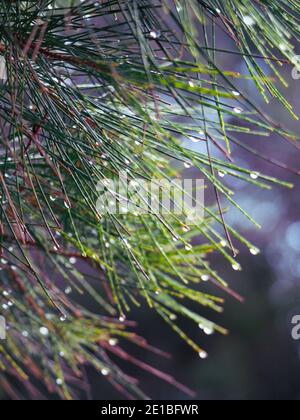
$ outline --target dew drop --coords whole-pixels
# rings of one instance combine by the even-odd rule
[[[214,330],[213,328],[205,327],[207,328],[203,328],[205,329],[203,330],[205,334],[209,336],[214,334]]]
[[[108,376],[110,371],[107,369],[105,368],[101,370],[101,374],[104,376]]]
[[[242,114],[243,113],[243,109],[238,107],[236,107],[232,110],[237,114]]]
[[[233,264],[232,267],[234,271],[241,271],[241,265],[237,263],[235,264]]]
[[[202,275],[201,278],[201,280],[205,282],[209,281],[210,278],[209,275]]]
[[[39,331],[42,336],[48,336],[49,334],[49,330],[45,327],[41,327]]]
[[[255,21],[252,17],[247,15],[248,16],[244,16],[243,20],[246,25],[252,27],[250,26],[254,26],[256,22]]]
[[[150,37],[153,39],[159,39],[161,35],[161,32],[159,31],[152,30],[150,33]]]
[[[257,248],[251,248],[250,251],[251,254],[255,256],[259,255],[260,254],[260,250]]]
[[[260,174],[258,172],[254,172],[250,174],[251,179],[256,180],[259,178]]]
[[[56,380],[56,384],[59,386],[63,385],[63,380],[61,378],[57,378]]]
[[[184,233],[188,233],[190,230],[189,226],[186,226],[186,225],[182,227],[182,229]]]
[[[205,359],[207,359],[208,355],[205,351],[201,351],[200,353],[199,351],[199,357],[204,360]]]
[[[184,166],[186,169],[190,169],[192,166],[192,165],[190,162],[186,162],[185,161]]]

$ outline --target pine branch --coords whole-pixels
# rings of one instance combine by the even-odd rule
[[[254,85],[267,103],[274,97],[296,118],[296,114],[279,89],[278,84],[287,85],[279,69],[286,63],[299,64],[295,58],[294,45],[299,39],[299,6],[293,1],[260,2],[247,0],[167,1],[108,0],[100,3],[90,1],[2,1],[0,7],[1,34],[0,54],[5,61],[8,79],[1,84],[0,129],[0,218],[0,279],[1,303],[8,327],[7,340],[0,345],[1,383],[2,390],[13,398],[40,397],[42,392],[57,393],[62,399],[81,398],[88,389],[85,376],[85,366],[92,365],[127,397],[146,398],[132,379],[127,377],[109,357],[110,352],[152,373],[190,394],[188,390],[173,379],[125,353],[121,347],[122,341],[130,341],[150,351],[157,351],[131,332],[134,325],[126,320],[132,307],[143,305],[157,312],[204,360],[208,353],[177,326],[176,317],[182,316],[199,325],[206,334],[218,333],[226,334],[228,330],[200,316],[202,306],[221,313],[223,300],[217,296],[218,288],[241,300],[210,264],[210,255],[218,251],[234,270],[242,270],[237,258],[239,246],[246,246],[254,256],[260,251],[226,223],[225,207],[229,204],[236,207],[257,226],[256,222],[234,201],[234,194],[225,181],[224,176],[236,178],[268,190],[274,185],[293,187],[266,174],[240,167],[234,163],[234,149],[240,147],[261,158],[299,174],[296,170],[243,144],[242,133],[268,139],[275,134],[299,147],[297,136],[274,121],[239,88],[246,80]],[[139,180],[135,193],[144,207],[144,192],[140,180],[172,181],[190,166],[195,167],[213,189],[216,198],[214,207],[205,207],[205,218],[195,225],[186,221],[188,214],[161,214],[153,204],[145,215],[136,211],[111,214],[108,201],[98,207],[99,191],[106,192],[109,182],[117,179],[119,173],[125,173],[129,181]],[[244,59],[248,71],[245,75],[219,66],[219,53],[238,55]],[[225,34],[236,44],[233,51],[224,50],[218,39],[217,30]],[[194,152],[184,144],[204,143],[207,153]],[[216,286],[216,296],[206,294],[204,284],[208,280]],[[189,309],[190,302],[196,302],[200,308],[196,313]],[[97,315],[90,309],[93,299],[98,306]],[[266,75],[262,62],[268,65],[271,74]],[[122,204],[123,198],[114,193],[113,198]],[[88,296],[89,304],[83,304],[82,295]],[[195,245],[195,239],[200,237],[202,245]]]

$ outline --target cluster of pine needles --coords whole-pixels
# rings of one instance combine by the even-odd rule
[[[258,155],[256,151],[243,144],[243,135],[265,138],[275,135],[297,145],[297,136],[277,124],[241,90],[244,83],[251,83],[267,104],[275,97],[294,118],[298,118],[281,91],[287,86],[280,69],[289,63],[300,67],[293,48],[300,37],[300,4],[292,0],[255,1],[251,0],[107,0],[100,1],[58,0],[11,1],[2,0],[0,6],[0,55],[6,74],[0,86],[0,303],[7,328],[7,339],[0,342],[0,388],[10,398],[43,398],[52,393],[63,399],[75,399],[90,394],[86,368],[91,365],[127,398],[146,398],[137,382],[118,367],[115,356],[148,371],[189,393],[187,389],[170,376],[138,360],[122,349],[126,341],[162,356],[166,356],[135,334],[129,311],[137,305],[156,312],[204,360],[207,356],[204,342],[196,343],[178,326],[177,318],[183,317],[198,325],[206,334],[227,333],[226,329],[201,316],[202,307],[221,313],[223,304],[219,290],[240,299],[213,268],[213,253],[219,251],[233,270],[242,270],[238,260],[238,248],[245,245],[254,256],[260,251],[226,222],[225,207],[234,205],[257,227],[256,222],[235,202],[234,193],[225,180],[235,178],[265,189],[277,184],[287,187],[292,186],[269,176],[235,165],[233,149],[246,148],[250,155]],[[171,180],[182,177],[182,171],[192,166],[213,192],[214,205],[205,207],[203,221],[188,224],[188,215],[161,214],[153,208],[146,214],[135,212],[110,213],[107,201],[99,208],[99,187],[125,173],[129,180]],[[220,66],[220,55],[243,58],[247,71],[243,74]],[[234,46],[232,50],[224,49],[223,37],[230,39]],[[206,282],[215,286],[215,296],[207,292]],[[268,156],[259,156],[280,166],[285,166]],[[204,152],[195,152],[195,142]]]

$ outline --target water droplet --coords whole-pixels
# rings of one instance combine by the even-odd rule
[[[191,137],[191,141],[194,143],[198,143],[201,142],[201,139],[195,137]]]
[[[257,248],[251,248],[250,251],[251,254],[255,256],[259,255],[260,254],[260,250]]]
[[[243,109],[238,107],[236,107],[232,110],[237,114],[242,114],[243,113]]]
[[[219,170],[218,174],[220,178],[224,178],[226,174],[224,172],[220,171]]]
[[[75,265],[77,263],[77,259],[75,257],[71,257],[69,260],[69,262],[73,265]]]
[[[250,174],[250,176],[253,180],[257,180],[259,178],[260,174],[258,172],[254,172]]]
[[[159,39],[161,35],[161,32],[159,31],[152,30],[150,33],[150,37],[153,39]]]
[[[107,368],[105,368],[101,370],[101,374],[104,376],[108,376],[110,372]]]
[[[209,281],[210,278],[209,275],[205,275],[207,274],[201,276],[201,280],[205,282]]]
[[[240,264],[236,263],[232,265],[233,270],[236,271],[241,271],[242,268]]]
[[[24,331],[23,330],[22,335],[24,338],[28,338],[29,336],[29,335],[28,331]]]
[[[214,329],[209,327],[205,327],[207,328],[203,328],[205,329],[203,330],[205,334],[209,336],[214,334]]]
[[[250,26],[254,26],[256,22],[255,21],[252,17],[247,15],[248,16],[244,16],[243,20],[246,25],[252,27]]]
[[[192,166],[192,165],[190,162],[186,162],[185,161],[184,166],[186,169],[190,169]]]
[[[67,318],[65,315],[63,315],[60,317],[60,321],[62,322],[65,322]]]
[[[48,336],[49,334],[49,330],[45,327],[41,327],[39,331],[42,336]]]
[[[237,91],[232,91],[232,94],[237,97],[241,96],[239,95],[241,94]]]
[[[65,290],[65,292],[67,295],[71,293],[72,293],[72,288],[71,287],[67,287]]]
[[[200,353],[199,351],[199,357],[204,360],[205,359],[209,356],[208,355],[205,351],[201,351]]]
[[[109,341],[109,345],[112,346],[116,346],[118,344],[118,340],[114,338],[111,338]]]
[[[63,380],[61,378],[57,378],[56,380],[56,384],[59,386],[63,385]]]
[[[68,209],[72,208],[71,207],[70,203],[66,201],[64,201],[64,206]]]
[[[191,251],[193,248],[191,244],[187,244],[185,247],[186,251]]]
[[[119,321],[123,323],[124,321],[125,323],[126,318],[127,317],[123,314],[119,317]]]
[[[190,230],[189,226],[186,225],[182,227],[183,232],[186,233],[190,232]]]

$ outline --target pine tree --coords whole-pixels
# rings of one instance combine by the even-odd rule
[[[300,36],[299,24],[300,6],[295,0],[256,1],[252,0],[109,0],[100,1],[58,0],[18,1],[2,0],[0,6],[1,31],[0,46],[1,70],[0,144],[1,234],[0,288],[2,312],[7,328],[7,338],[0,342],[0,384],[4,394],[12,398],[41,398],[46,391],[65,399],[79,398],[85,388],[85,366],[91,365],[126,397],[145,398],[143,392],[111,359],[111,353],[141,367],[139,362],[122,350],[122,343],[129,341],[149,351],[158,352],[133,332],[129,310],[137,305],[154,311],[204,359],[208,353],[181,330],[176,321],[180,315],[197,324],[208,334],[228,332],[224,328],[201,316],[201,306],[221,313],[223,300],[218,297],[218,288],[235,295],[213,267],[213,253],[219,252],[234,270],[242,270],[238,260],[238,248],[245,245],[254,256],[260,251],[226,223],[226,205],[236,206],[248,219],[257,224],[234,200],[233,193],[223,178],[233,177],[268,190],[274,183],[288,188],[292,185],[250,169],[239,167],[234,163],[234,150],[240,146],[250,153],[284,167],[269,156],[262,156],[243,143],[243,134],[269,138],[275,134],[296,145],[297,137],[267,116],[267,103],[275,97],[294,118],[298,118],[281,92],[287,85],[280,68],[289,63],[300,67],[293,48]],[[107,198],[110,182],[116,180],[121,172],[130,181],[154,179],[171,182],[190,166],[196,168],[214,194],[216,205],[205,207],[203,221],[190,223],[189,214],[164,216],[153,207],[147,213],[122,211],[113,214]],[[247,70],[244,75],[220,66],[219,54],[243,57]],[[266,107],[256,106],[254,97],[244,95],[244,85],[248,81],[263,97]],[[145,366],[148,370],[185,391],[190,392],[169,376]],[[218,36],[219,31],[236,45],[232,50],[224,50]],[[215,284],[216,296],[203,291],[203,281]],[[203,144],[206,151],[200,153],[182,144]],[[143,206],[143,192],[137,184],[135,192]],[[124,205],[124,198],[113,192],[119,206]],[[189,302],[197,302],[200,310],[192,312]],[[195,245],[194,238],[202,237],[201,245]]]

